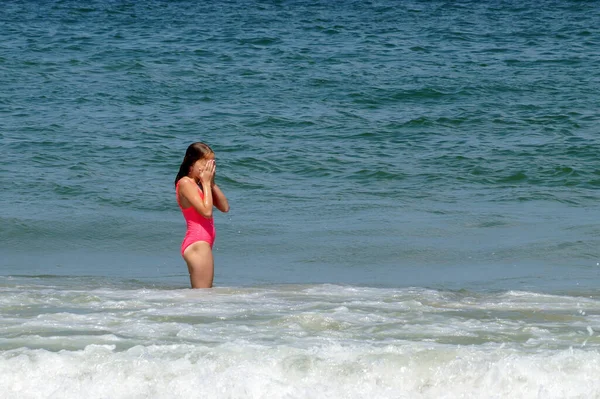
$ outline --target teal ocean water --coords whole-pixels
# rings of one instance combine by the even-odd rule
[[[280,397],[291,398],[585,398],[600,397],[600,194],[600,5],[594,1],[242,1],[12,1],[3,2],[0,12],[0,394],[1,398],[81,397],[106,398]],[[229,198],[231,212],[216,215],[215,290],[190,291],[187,270],[178,250],[186,227],[175,200],[173,182],[187,145],[196,140],[210,144],[217,154],[217,182]]]

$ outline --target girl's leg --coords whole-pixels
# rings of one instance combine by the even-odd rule
[[[188,267],[192,288],[211,288],[213,283],[214,273],[214,261],[211,247],[207,242],[199,241],[187,247],[183,255]]]

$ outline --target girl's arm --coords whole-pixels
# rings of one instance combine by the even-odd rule
[[[227,199],[224,194],[217,185],[213,183],[212,188],[212,192],[213,196],[214,206],[222,212],[227,213],[230,209]]]

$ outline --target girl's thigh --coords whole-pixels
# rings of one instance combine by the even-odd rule
[[[188,246],[183,255],[188,267],[192,288],[208,288],[212,287],[214,275],[214,261],[211,246],[206,242],[200,241]]]

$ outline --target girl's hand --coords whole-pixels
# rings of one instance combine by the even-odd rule
[[[204,185],[212,185],[214,181],[214,177],[216,168],[216,165],[214,160],[208,160],[200,174],[200,180],[203,186]]]
[[[214,165],[214,172],[212,176],[211,182],[211,186],[214,186],[215,182],[216,170],[216,162],[217,161],[213,160],[212,161]]]

